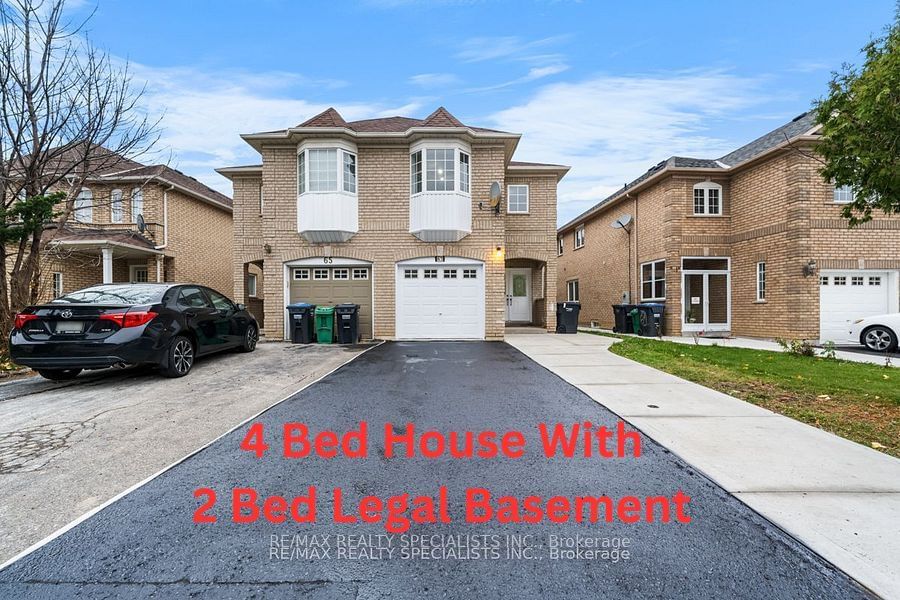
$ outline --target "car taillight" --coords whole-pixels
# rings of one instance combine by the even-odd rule
[[[152,311],[125,311],[127,312],[106,313],[99,316],[99,320],[107,320],[116,323],[119,327],[124,328],[134,327],[146,324],[155,318],[159,314]]]
[[[38,319],[38,316],[33,314],[17,313],[15,317],[14,325],[16,329],[22,329],[30,321]]]

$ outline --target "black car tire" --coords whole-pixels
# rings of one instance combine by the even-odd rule
[[[164,376],[174,378],[183,377],[189,373],[196,357],[196,350],[195,345],[192,340],[185,336],[179,335],[172,339],[167,352],[167,360],[161,371]]]
[[[880,325],[876,325],[866,329],[861,336],[861,342],[869,350],[888,353],[893,352],[898,349],[898,339],[897,334],[887,327]]]
[[[259,332],[258,327],[254,324],[250,324],[246,329],[241,346],[239,346],[239,351],[247,353],[254,351],[259,339]]]
[[[38,369],[37,371],[43,378],[54,381],[67,381],[76,378],[83,369],[77,368],[71,369]]]

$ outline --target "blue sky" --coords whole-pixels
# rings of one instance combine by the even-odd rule
[[[230,183],[213,172],[214,167],[257,162],[259,156],[239,139],[238,134],[292,126],[333,105],[348,119],[399,114],[421,118],[442,104],[465,123],[524,133],[516,159],[565,163],[574,167],[560,186],[559,222],[565,222],[670,154],[716,158],[807,110],[812,100],[822,95],[831,72],[845,62],[860,62],[859,49],[893,19],[895,0],[738,2],[709,1],[577,2],[540,0],[515,2],[370,0],[325,2],[268,0],[248,1],[99,0],[88,31],[93,43],[132,64],[136,80],[148,86],[143,103],[151,113],[163,115],[161,150],[172,153],[172,165],[229,194]],[[71,9],[81,15],[95,5],[85,2]]]

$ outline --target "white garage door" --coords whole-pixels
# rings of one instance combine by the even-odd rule
[[[396,338],[401,339],[484,339],[484,321],[484,268],[482,263],[468,259],[455,259],[448,257],[442,262],[437,262],[433,259],[419,259],[397,263],[396,304]]]
[[[891,295],[890,291],[892,280],[889,272],[861,271],[831,271],[820,274],[820,341],[848,342],[848,321],[870,316],[888,313]]]

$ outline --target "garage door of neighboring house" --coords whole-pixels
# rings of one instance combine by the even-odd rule
[[[352,303],[360,305],[359,320],[360,334],[363,339],[371,339],[373,330],[372,317],[372,278],[371,265],[359,263],[340,263],[339,259],[333,259],[332,264],[323,264],[323,259],[316,259],[318,262],[287,266],[287,274],[289,281],[289,303],[305,302],[319,306],[333,306],[343,303]]]
[[[397,263],[396,286],[396,338],[401,339],[485,339],[485,300],[484,263],[470,259],[451,257],[416,259]]]
[[[851,271],[821,271],[820,276],[820,341],[846,341],[848,336],[848,321],[870,316],[897,311],[897,306],[891,307],[892,301],[896,306],[896,273],[875,271],[849,270]]]

